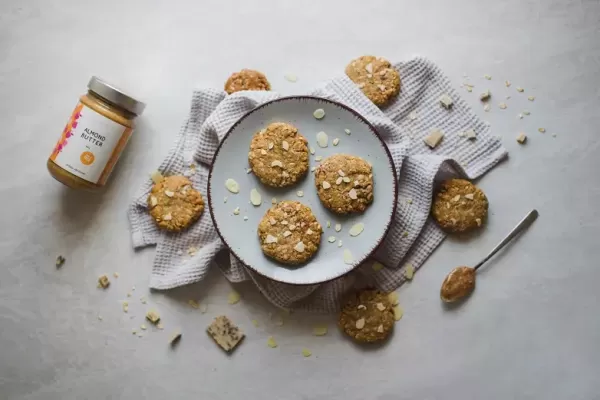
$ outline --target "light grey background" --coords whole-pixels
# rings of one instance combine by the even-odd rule
[[[478,1],[254,1],[88,1],[6,0],[0,3],[0,115],[3,141],[0,147],[1,217],[0,336],[0,399],[202,398],[207,399],[592,399],[600,397],[599,238],[600,232],[599,140],[600,4],[596,1]],[[318,338],[310,334],[314,318],[291,314],[281,328],[267,321],[272,310],[251,287],[240,288],[245,299],[234,307],[226,304],[230,286],[218,273],[204,284],[164,293],[148,293],[147,284],[154,250],[132,252],[124,210],[141,181],[160,163],[186,115],[192,87],[223,84],[230,72],[249,66],[264,71],[275,88],[286,95],[301,92],[340,72],[349,60],[367,52],[398,61],[420,53],[436,61],[459,87],[466,72],[476,86],[474,93],[463,95],[504,139],[511,157],[479,182],[491,200],[489,226],[470,240],[447,239],[410,282],[399,290],[405,314],[389,344],[369,351],[350,344],[330,325],[330,335]],[[99,195],[67,191],[46,174],[44,163],[91,74],[97,74],[146,100],[149,105],[108,189]],[[444,274],[457,264],[474,264],[533,206],[542,214],[530,230],[479,274],[477,291],[464,307],[449,311],[441,307],[437,293]],[[248,333],[244,346],[228,358],[202,332],[213,316],[225,312]],[[140,325],[147,307],[156,307],[164,318],[165,331],[149,330],[142,339],[131,335],[131,329]],[[484,113],[476,97],[480,90],[489,87],[494,95],[492,112]],[[118,271],[120,275],[106,292],[96,288],[97,276]],[[167,347],[168,334],[179,326],[185,335],[175,352]],[[192,296],[210,305],[206,315],[184,304]],[[120,303],[135,284],[128,315],[122,312]],[[521,130],[529,135],[529,144],[520,147],[514,139]],[[68,257],[63,269],[57,271],[53,264],[58,253]],[[295,85],[284,80],[284,73],[295,73],[300,79]],[[269,334],[280,343],[276,350],[265,346]],[[526,107],[532,115],[520,120],[515,116]],[[314,354],[306,360],[300,353],[304,346]],[[523,96],[514,91],[516,84],[526,89]],[[509,109],[502,111],[496,105],[505,100]],[[514,82],[510,90],[503,86],[505,78]],[[139,296],[149,297],[148,305],[141,304]],[[532,104],[523,97],[536,95]]]
[[[396,200],[393,169],[393,165],[384,144],[365,122],[350,111],[331,102],[308,98],[300,99],[294,98],[275,102],[260,108],[242,120],[223,141],[212,171],[210,186],[213,211],[220,233],[238,258],[263,275],[281,282],[297,284],[310,284],[319,283],[339,277],[352,270],[368,257],[381,241],[390,223]],[[315,149],[315,155],[309,154],[309,167],[318,167],[317,155],[325,159],[335,154],[349,154],[361,157],[373,165],[374,201],[364,213],[345,215],[339,215],[329,211],[320,202],[315,185],[314,172],[309,171],[306,176],[294,185],[286,188],[272,188],[262,184],[255,174],[245,172],[249,167],[247,155],[253,136],[273,122],[285,122],[294,125],[307,140],[309,148]],[[310,261],[301,266],[287,266],[265,256],[261,250],[257,234],[257,227],[272,203],[274,197],[279,201],[287,200],[298,201],[310,207],[323,229],[319,250]],[[223,183],[231,177],[239,183],[240,189],[238,194],[230,193]],[[262,204],[256,207],[250,203],[249,194],[254,187],[262,196]],[[350,237],[349,231],[353,225],[360,222],[365,223],[365,230],[358,237]],[[328,134],[328,147],[322,148],[317,143],[316,136],[321,130]],[[324,109],[325,117],[319,120],[312,116],[315,109]],[[351,252],[354,262],[346,263],[342,255],[346,249]],[[233,215],[233,209],[240,207],[240,215]],[[336,233],[335,224],[341,224],[341,231]],[[303,191],[303,197],[296,196],[298,189]],[[334,244],[327,241],[330,236],[334,237]],[[337,146],[332,145],[336,137],[339,141]],[[351,134],[347,135],[343,129],[349,129]],[[338,247],[338,240],[342,240],[342,247]]]

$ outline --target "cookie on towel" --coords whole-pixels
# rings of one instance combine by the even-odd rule
[[[486,218],[488,210],[488,200],[484,193],[477,187],[467,180],[461,179],[451,179],[442,183],[441,188],[434,198],[432,206],[432,215],[441,228],[449,232],[460,233],[473,230],[481,226]]]
[[[309,207],[297,201],[282,201],[269,209],[260,222],[258,228],[258,234],[262,250],[264,254],[280,262],[287,264],[300,264],[310,259],[318,250],[321,238],[322,228]]]
[[[286,123],[276,122],[270,124],[264,129],[256,133],[252,139],[248,156],[249,163],[254,173],[264,184],[274,187],[283,187],[293,185],[307,173],[309,166],[308,146],[306,138],[300,134],[295,127]]]
[[[386,339],[392,330],[395,322],[393,306],[388,297],[388,295],[376,290],[363,290],[352,295],[352,296],[344,306],[339,317],[339,326],[345,333],[356,341],[364,343],[376,342]]]
[[[344,154],[336,154],[325,159],[315,171],[315,183],[318,195],[323,205],[330,210],[339,214],[363,212],[373,200],[373,175],[371,165],[361,158],[356,156]]]
[[[192,187],[192,182],[186,177],[177,175],[164,178],[153,186],[147,200],[150,215],[153,217],[159,227],[166,230],[175,232],[183,230],[187,228],[200,217],[204,209],[204,203],[202,195]]]
[[[256,91],[261,90],[267,91],[271,89],[270,84],[264,74],[258,71],[247,69],[243,69],[239,72],[236,72],[231,75],[225,83],[224,90],[229,94],[236,92],[250,90]]]
[[[383,106],[398,94],[400,90],[400,77],[398,71],[391,66],[390,62],[383,58],[371,56],[362,56],[352,61],[347,67],[345,71],[348,76],[362,91],[372,102],[378,106]]]

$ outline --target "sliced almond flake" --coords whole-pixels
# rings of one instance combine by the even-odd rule
[[[271,201],[272,204],[276,204],[277,202],[277,198],[273,197]]]
[[[168,213],[162,216],[162,220],[167,221],[168,221],[172,220],[172,216],[171,213]]]
[[[406,263],[404,275],[408,280],[412,280],[414,276],[415,269],[413,265],[409,263],[407,265]]]
[[[364,230],[364,223],[358,223],[354,225],[353,225],[349,231],[350,236],[355,237],[361,234]]]
[[[323,189],[328,189],[332,186],[331,185],[329,182],[325,181],[323,181],[322,184]]]
[[[245,221],[247,221],[249,219],[248,216],[244,216],[243,219]]]
[[[226,203],[227,203],[228,198],[229,197],[225,196],[223,202]]]
[[[286,237],[290,236],[292,234],[291,231],[287,230],[288,231],[284,231],[283,236]]]
[[[479,228],[482,224],[482,220],[480,218],[476,218],[476,222]]]
[[[314,158],[316,159],[314,160],[318,162],[322,160],[322,156],[317,156]]]
[[[339,143],[340,139],[338,138],[334,138],[332,142],[333,146],[337,146]]]
[[[311,146],[309,150],[311,155],[314,155],[316,150],[314,150],[316,149],[312,147]]]
[[[507,107],[508,106],[504,103],[500,103],[499,106],[500,109],[506,109]]]
[[[293,74],[286,74],[284,77],[286,80],[292,83],[298,82],[297,81],[297,76]]]
[[[328,242],[330,243],[334,243],[336,241],[336,237],[334,236],[329,236],[328,238]]]
[[[515,89],[519,92],[524,92],[524,89],[522,87],[518,87]]]
[[[331,227],[331,223],[332,222],[328,221],[326,223],[327,228],[330,228]]]
[[[260,206],[262,202],[262,197],[256,188],[253,188],[250,193],[250,202],[255,206]]]
[[[236,207],[233,212],[234,215],[239,215],[240,213],[240,207]]]
[[[360,303],[357,307],[358,310],[365,310],[368,308],[365,305],[361,304]]]
[[[268,148],[269,150],[273,149],[274,145],[274,144],[273,142],[269,142],[268,144]]]
[[[328,136],[325,132],[321,131],[317,133],[316,137],[318,146],[322,148],[324,148],[328,147]]]
[[[354,188],[352,189],[348,192],[349,197],[353,200],[356,200],[357,198],[357,193],[355,189]]]
[[[151,205],[152,207],[156,206],[158,202],[156,197],[155,196],[151,196],[150,199]]]
[[[343,257],[344,263],[348,264],[350,265],[354,263],[353,255],[349,249],[344,249],[343,253]]]
[[[192,299],[190,299],[189,301],[188,299],[188,304],[193,308],[198,309],[200,306],[200,304],[196,301]]]
[[[399,321],[403,316],[403,309],[398,305],[396,305],[393,309],[394,313],[394,317],[395,321]]]
[[[304,192],[301,190],[300,190],[296,192],[296,194],[298,197],[302,197],[304,196]]]
[[[239,184],[233,179],[230,178],[225,181],[225,186],[231,193],[235,193],[234,194],[239,192]]]
[[[319,119],[317,120],[323,119],[325,115],[325,111],[322,109],[316,109],[313,113],[314,118]]]
[[[314,232],[309,228],[308,230],[307,228],[306,234],[308,235],[312,235]]]
[[[339,224],[336,224],[334,228],[336,232],[340,232],[342,228],[342,225],[338,223]]]
[[[485,104],[484,106],[484,110],[485,112],[489,112],[491,110],[491,106],[489,104]]]
[[[363,318],[361,318],[357,320],[355,326],[358,329],[363,329],[365,325],[365,319]]]
[[[511,86],[511,82],[507,80],[505,82],[505,86],[508,87],[510,87]]]
[[[313,334],[316,336],[322,336],[326,335],[328,330],[327,326],[317,326],[313,327]]]
[[[457,195],[451,199],[453,200],[451,201],[455,202],[459,201],[461,196],[459,195]]]
[[[373,72],[373,67],[372,63],[369,63],[365,66],[365,70],[370,74],[374,73]]]
[[[152,181],[156,184],[157,184],[163,180],[164,178],[160,171],[156,170],[157,171],[152,172],[150,176]]]
[[[396,306],[399,302],[399,300],[397,292],[390,292],[388,295],[388,299],[393,306]]]
[[[545,133],[546,131],[546,129],[544,128],[538,128],[538,131],[541,133]]]
[[[340,247],[340,249],[343,245],[343,241],[340,239],[338,242],[338,247]]]
[[[281,167],[282,169],[283,165],[282,162],[279,160],[274,160],[273,162],[272,160],[271,167]]]
[[[302,350],[302,355],[305,357],[310,357],[312,355],[311,351],[305,348],[303,349]]]
[[[483,76],[485,77],[484,78],[488,80],[491,80],[492,78],[492,76],[487,74]]]
[[[246,168],[246,173],[248,174],[252,173],[253,169],[252,171],[252,168],[248,168],[247,170]]]
[[[474,198],[474,194],[473,193],[469,193],[463,196],[466,197],[464,198],[471,200],[475,199]]]
[[[338,177],[336,180],[336,185],[340,185],[342,183],[343,179],[342,177]]]
[[[523,144],[526,142],[527,138],[527,136],[525,134],[521,133],[516,139],[518,143]]]
[[[382,303],[380,302],[376,304],[377,309],[380,311],[384,311],[386,308],[386,306]]]
[[[267,151],[263,149],[260,150],[261,154],[262,155],[266,155],[267,153]]]
[[[384,267],[381,263],[377,262],[374,262],[372,265],[372,269],[376,272],[377,272],[383,269]]]
[[[303,242],[301,241],[295,245],[294,250],[295,250],[300,253],[304,252],[305,248],[305,246]]]
[[[378,333],[382,333],[384,332],[384,328],[382,324],[378,326],[377,331]]]
[[[277,243],[277,237],[273,236],[269,234],[268,234],[266,238],[265,239],[265,244],[268,244]]]
[[[239,302],[241,298],[240,294],[234,290],[230,292],[228,296],[228,303],[231,305],[235,304]]]
[[[344,129],[344,131],[347,135],[351,135],[351,133],[350,129],[346,129],[348,128]]]
[[[344,171],[340,170],[337,171],[337,172],[340,177],[344,177],[345,175]]]
[[[271,348],[277,348],[278,346],[273,336],[269,336],[267,342],[267,346]]]
[[[289,144],[286,140],[282,141],[282,147],[284,151],[288,151],[289,149]]]
[[[529,116],[530,114],[531,113],[527,110],[524,110],[523,113],[523,115]]]

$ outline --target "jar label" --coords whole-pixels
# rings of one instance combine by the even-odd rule
[[[131,133],[131,129],[123,126],[105,117],[101,114],[79,102],[74,110],[60,138],[55,147],[50,159],[63,169],[89,182],[103,185],[106,181],[120,154],[127,142]]]

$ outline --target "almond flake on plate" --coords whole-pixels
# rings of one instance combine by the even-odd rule
[[[487,74],[483,76],[485,77],[484,78],[488,80],[491,80],[492,78],[492,76]]]
[[[351,135],[351,133],[350,129],[346,129],[348,128],[344,129],[344,130],[347,135]]]
[[[530,114],[531,113],[527,110],[524,110],[523,113],[523,115],[529,116]]]
[[[336,241],[336,237],[334,236],[329,236],[328,238],[328,242],[330,243],[334,243]]]
[[[527,140],[527,136],[525,134],[521,133],[516,139],[519,144],[524,144]]]
[[[546,131],[546,129],[544,128],[538,128],[538,131],[541,133],[545,133]]]
[[[327,327],[328,326],[316,326],[314,327],[313,328],[313,334],[316,336],[322,336],[326,335],[328,330]]]
[[[325,111],[322,109],[316,109],[313,113],[314,118],[319,119],[317,120],[323,119],[325,115]]]
[[[354,263],[353,255],[349,249],[344,249],[343,253],[343,257],[344,263],[348,264],[350,265]]]
[[[240,207],[236,207],[233,212],[234,215],[239,215],[240,213]]]
[[[265,239],[265,244],[268,244],[277,243],[277,237],[273,236],[269,234],[268,234],[266,238]]]
[[[340,232],[342,228],[342,225],[338,223],[338,224],[335,225],[335,230],[336,232]]]
[[[293,74],[286,74],[284,77],[286,80],[292,83],[298,82],[297,81],[297,76]]]
[[[273,162],[272,160],[271,167],[281,167],[282,169],[283,165],[282,162],[279,160],[274,160]]]
[[[225,186],[230,192],[235,194],[239,192],[239,184],[233,179],[230,178],[225,181]]]
[[[354,225],[353,225],[349,231],[350,236],[355,237],[361,234],[364,230],[364,224],[362,223],[358,223]]]
[[[328,136],[325,132],[321,131],[317,133],[316,137],[318,146],[322,148],[324,148],[328,147]]]
[[[522,87],[518,87],[515,89],[519,92],[524,92],[524,89]]]
[[[488,90],[486,90],[486,91],[480,94],[480,99],[481,101],[485,101],[489,99],[491,96],[491,92]]]
[[[250,199],[251,203],[255,206],[260,206],[262,202],[262,197],[256,188],[253,188],[250,193]]]
[[[338,138],[334,138],[332,142],[333,146],[337,146],[339,143],[340,139]]]
[[[309,150],[311,155],[314,155],[316,150],[312,147],[311,146]]]

